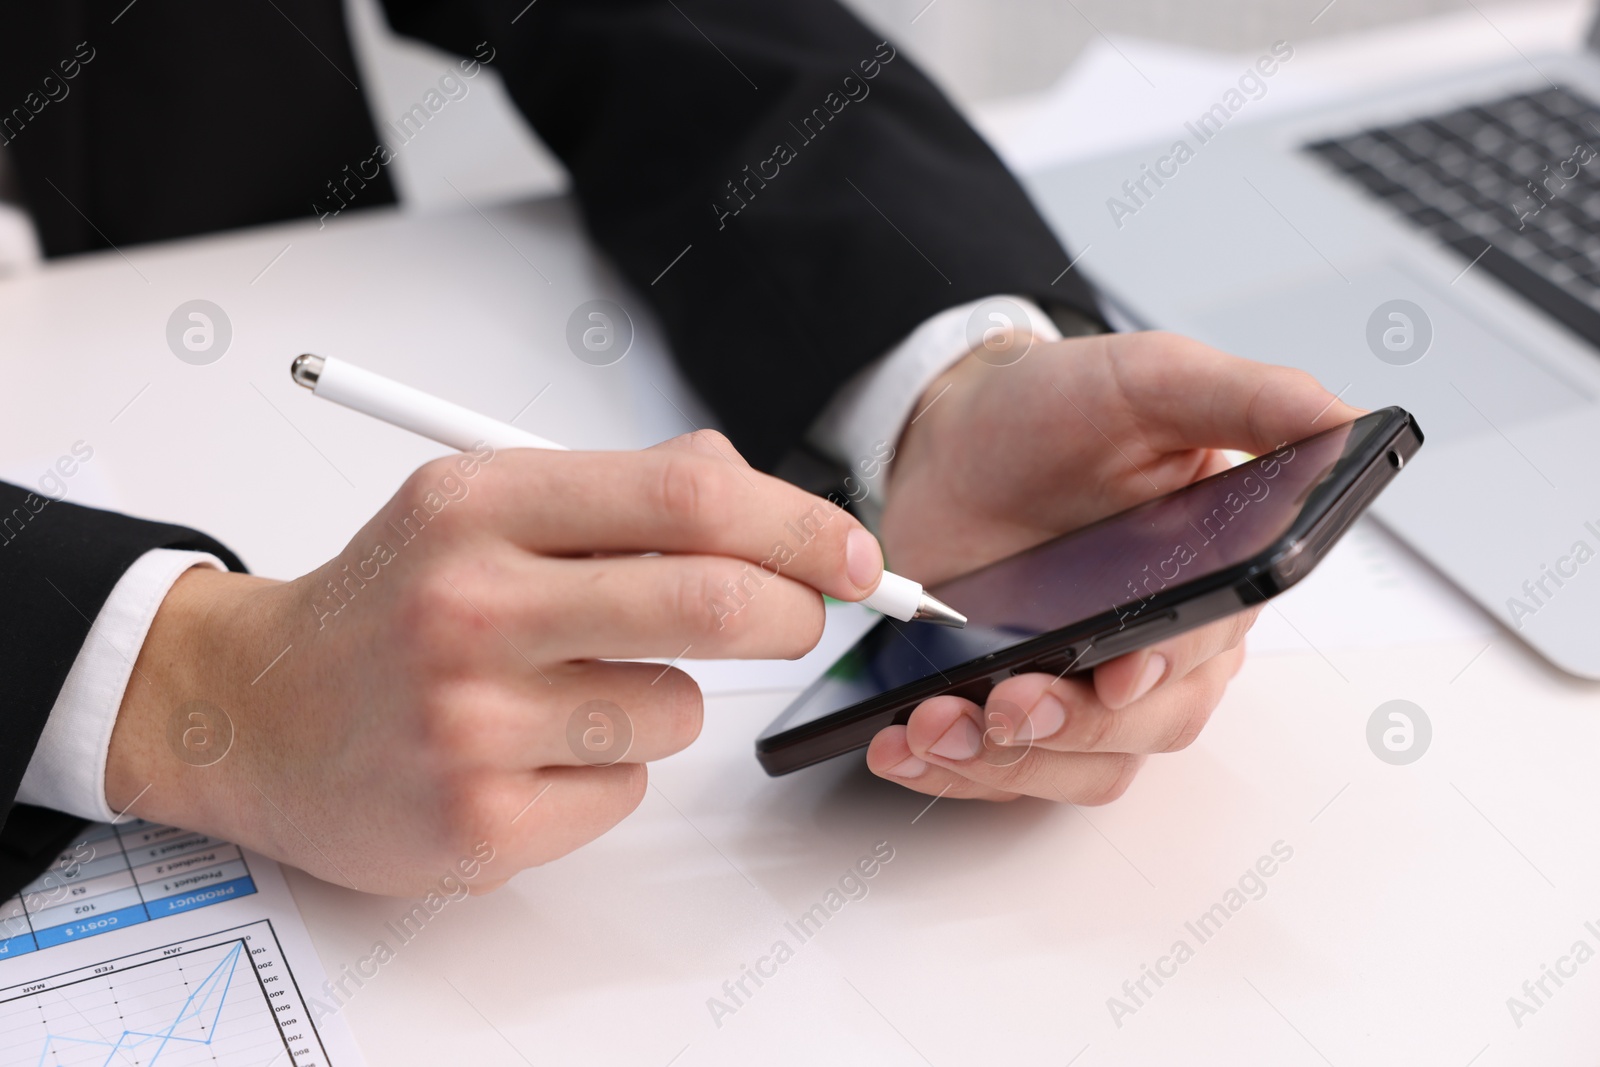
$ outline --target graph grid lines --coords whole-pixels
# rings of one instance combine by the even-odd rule
[[[50,1067],[111,1067],[115,1064],[136,1064],[140,1067],[187,1067],[194,1064],[257,1067],[272,1063],[293,1067],[327,1067],[327,1057],[268,921],[97,963],[0,990],[0,1063]]]

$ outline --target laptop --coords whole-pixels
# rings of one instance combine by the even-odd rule
[[[1599,22],[1581,53],[1542,56],[1256,122],[1228,110],[1225,84],[1164,142],[1039,173],[1026,180],[1037,201],[1115,309],[1139,326],[1181,332],[1244,357],[1306,369],[1349,403],[1369,409],[1398,403],[1417,415],[1428,445],[1372,508],[1373,514],[1526,643],[1568,673],[1600,679],[1600,26]]]

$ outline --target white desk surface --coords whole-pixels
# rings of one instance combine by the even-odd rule
[[[655,767],[643,806],[607,837],[486,897],[451,905],[344,1008],[372,1064],[450,1063],[803,1064],[1497,1064],[1590,1062],[1600,998],[1600,963],[1587,961],[1517,1026],[1506,1004],[1581,941],[1600,951],[1600,854],[1592,845],[1600,825],[1600,688],[1556,674],[1372,528],[1331,562],[1288,600],[1201,739],[1188,752],[1152,760],[1128,795],[1109,808],[934,802],[868,776],[854,759],[771,781],[754,764],[751,740],[787,700],[788,690],[713,696],[699,742]],[[318,232],[313,222],[86,258],[0,285],[7,381],[0,398],[0,469],[21,478],[84,439],[96,450],[67,497],[190,523],[221,536],[263,574],[290,575],[326,558],[415,465],[440,450],[311,398],[288,381],[286,361],[302,349],[344,356],[506,418],[550,385],[519,424],[580,447],[636,447],[705,419],[666,362],[649,317],[584,248],[565,204],[543,203],[421,217],[381,211]],[[363,956],[407,903],[353,893],[291,872],[291,883],[330,973]],[[563,346],[567,314],[596,295],[621,300],[641,329],[635,353],[611,369],[582,365]],[[220,303],[234,324],[232,349],[211,367],[187,366],[166,350],[163,327],[173,307],[198,296]],[[1433,721],[1433,746],[1417,764],[1393,768],[1368,751],[1364,728],[1374,708],[1395,697],[1417,702]],[[804,944],[788,928],[881,841],[895,851],[891,862]],[[1294,853],[1204,944],[1188,929],[1279,841]],[[718,1026],[707,1004],[782,939],[795,955]],[[1194,954],[1119,1021],[1107,1004],[1182,939]],[[1356,627],[1356,588],[1379,621]]]

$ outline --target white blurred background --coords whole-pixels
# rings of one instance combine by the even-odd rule
[[[933,0],[845,0],[861,16],[905,46],[955,97],[969,102],[1045,89],[1055,82],[1081,50],[1100,34],[1134,36],[1229,52],[1250,51],[1278,39],[1297,41],[1448,12],[1472,12],[1474,0],[1337,0],[1329,6],[1328,0]]]

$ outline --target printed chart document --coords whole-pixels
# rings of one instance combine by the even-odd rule
[[[41,877],[0,908],[0,1065],[97,1065],[265,1067],[362,1067],[364,1061],[340,1015],[309,1010],[306,998],[318,995],[326,977],[277,863],[198,833],[132,820],[89,827]]]

